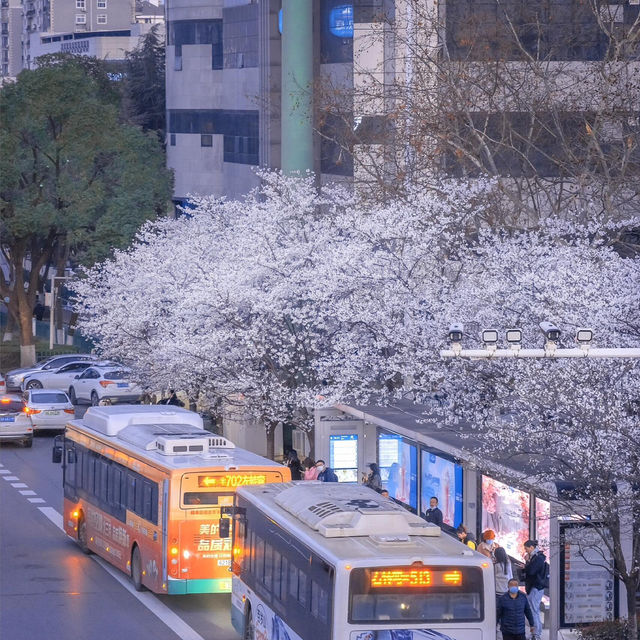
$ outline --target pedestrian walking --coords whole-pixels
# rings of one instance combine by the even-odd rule
[[[316,480],[319,472],[316,467],[316,463],[310,457],[306,457],[302,464],[304,468],[303,479],[309,481]]]
[[[382,491],[382,483],[381,474],[378,465],[375,463],[370,463],[369,465],[370,473],[364,477],[363,482],[364,485],[378,492]]]
[[[324,482],[338,482],[338,478],[333,469],[327,466],[324,460],[318,460],[316,464],[316,468],[318,469],[318,473],[317,480]]]
[[[530,606],[527,598],[519,589],[517,579],[511,579],[508,583],[508,590],[498,598],[497,609],[497,622],[500,626],[502,634],[503,640],[525,640],[525,618],[529,623],[532,634],[534,631],[534,622]]]
[[[495,581],[496,603],[502,595],[508,591],[508,583],[513,577],[511,562],[504,548],[502,547],[497,547],[494,552],[494,571]]]
[[[476,549],[476,543],[475,538],[466,525],[461,524],[456,528],[456,533],[459,540],[474,550]]]
[[[438,497],[432,496],[429,502],[430,506],[425,513],[425,517],[426,521],[434,524],[438,526],[438,527],[442,527],[443,523],[443,515],[441,511],[438,506]]]
[[[494,561],[494,554],[495,550],[498,546],[495,540],[495,532],[490,529],[486,529],[481,535],[482,540],[477,547],[477,551],[490,558]]]
[[[538,547],[538,541],[529,539],[524,544],[526,562],[523,570],[524,576],[525,588],[534,620],[534,625],[533,640],[540,640],[542,633],[542,622],[540,612],[540,606],[542,598],[544,594],[544,590],[548,585],[548,565],[545,554]]]
[[[298,458],[297,451],[292,449],[289,453],[287,461],[287,465],[290,470],[292,480],[302,480],[303,469],[302,464]]]

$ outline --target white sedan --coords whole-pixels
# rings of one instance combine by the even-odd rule
[[[60,430],[64,428],[67,422],[75,416],[75,410],[67,395],[64,391],[57,390],[37,389],[31,389],[25,393],[25,412],[29,417],[35,431],[50,429]]]
[[[120,402],[125,403],[134,403],[139,401],[143,392],[140,386],[129,380],[131,371],[121,366],[91,366],[75,378],[69,388],[69,398],[73,404],[88,403],[94,406],[107,402],[112,403]]]
[[[82,360],[65,364],[57,368],[39,371],[26,375],[20,384],[23,391],[34,389],[57,389],[66,391],[77,375],[85,371],[93,363],[88,360]]]

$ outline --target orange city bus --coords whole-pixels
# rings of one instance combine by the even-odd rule
[[[92,406],[81,420],[69,421],[63,436],[57,436],[52,461],[62,462],[64,497],[63,523],[66,532],[87,553],[94,552],[131,576],[135,589],[171,594],[231,592],[231,545],[228,530],[236,487],[291,480],[289,468],[237,447],[224,438],[203,430],[200,415],[178,407],[144,405]]]

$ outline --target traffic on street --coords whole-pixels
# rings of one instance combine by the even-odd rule
[[[90,637],[96,640],[110,640],[114,638],[135,638],[139,640],[209,640],[238,640],[231,626],[229,594],[205,594],[174,596],[158,596],[146,591],[137,593],[128,577],[94,555],[87,555],[63,532],[62,513],[62,467],[51,462],[54,433],[47,432],[34,438],[32,449],[25,449],[20,444],[8,443],[0,447],[0,502],[2,509],[0,526],[0,637],[9,640],[31,640],[42,637],[52,640]]]

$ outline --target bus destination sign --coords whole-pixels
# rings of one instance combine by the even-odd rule
[[[266,474],[238,473],[223,473],[219,474],[198,475],[198,486],[206,488],[234,488],[242,486],[257,485],[265,484],[267,480]]]

